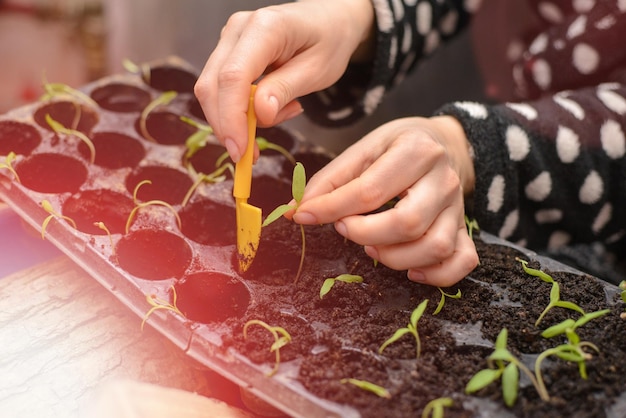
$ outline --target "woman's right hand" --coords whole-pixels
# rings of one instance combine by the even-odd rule
[[[272,126],[299,114],[303,111],[296,98],[327,88],[336,82],[344,72],[353,53],[371,38],[374,22],[374,12],[370,0],[302,0],[297,2],[263,8],[253,12],[239,12],[232,15],[223,29],[217,46],[210,56],[196,84],[195,91],[208,122],[212,127],[217,138],[227,149],[232,159],[237,162],[245,150],[247,134],[246,125],[246,114],[251,84],[261,77],[255,96],[255,110],[260,126]]]

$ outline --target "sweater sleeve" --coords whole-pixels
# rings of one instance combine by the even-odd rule
[[[470,15],[478,6],[479,2],[459,0],[372,0],[376,18],[376,55],[372,64],[350,64],[341,79],[331,88],[303,97],[301,101],[307,115],[313,122],[325,126],[343,126],[354,122],[374,111],[388,90],[400,82],[415,66],[421,59],[433,53],[441,43],[455,36],[467,25]]]
[[[444,106],[437,114],[453,115],[461,122],[471,145],[475,165],[476,181],[472,205],[467,208],[468,212],[477,219],[482,228],[503,238],[531,248],[553,249],[574,243],[602,242],[608,246],[624,241],[626,219],[622,214],[626,199],[626,84],[607,83],[574,91],[567,91],[527,103],[509,103],[493,106],[470,102],[458,102]]]

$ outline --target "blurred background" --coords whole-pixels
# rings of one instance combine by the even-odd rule
[[[229,16],[237,10],[250,10],[282,2],[260,0],[0,0],[0,114],[36,99],[42,94],[42,81],[60,82],[76,87],[110,74],[123,71],[122,61],[127,58],[138,63],[162,58],[169,55],[178,55],[200,70],[219,39],[219,33]],[[397,117],[413,115],[429,115],[442,104],[454,100],[481,99],[483,90],[481,80],[475,65],[469,36],[465,33],[421,65],[402,88],[392,92],[373,116],[349,127],[329,130],[313,125],[303,116],[286,124],[299,131],[309,140],[319,144],[334,152],[338,152],[370,130],[384,122]]]

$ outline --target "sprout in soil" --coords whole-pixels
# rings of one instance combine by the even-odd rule
[[[133,74],[140,74],[145,81],[149,83],[150,79],[151,71],[149,64],[137,64],[127,58],[122,60],[122,66],[129,72]]]
[[[243,329],[244,338],[247,339],[247,330],[250,325],[258,325],[266,329],[272,334],[274,341],[270,348],[270,352],[275,352],[275,364],[272,370],[266,374],[269,376],[273,376],[277,371],[280,364],[280,349],[291,341],[291,336],[284,328],[277,326],[271,326],[260,320],[254,319],[246,322]]]
[[[185,318],[185,315],[181,312],[177,306],[177,294],[174,286],[171,284],[170,288],[172,291],[172,303],[166,300],[160,298],[153,294],[146,295],[146,300],[152,307],[144,316],[141,325],[141,330],[143,331],[146,322],[153,312],[161,309],[173,312]]]
[[[363,380],[351,378],[344,378],[340,380],[340,383],[344,384],[348,383],[353,385],[363,390],[371,392],[382,398],[390,399],[391,395],[388,390],[380,386],[370,382]]]
[[[168,105],[178,94],[174,91],[168,91],[164,92],[155,99],[148,104],[143,110],[140,116],[139,123],[140,131],[144,138],[153,142],[158,142],[149,134],[147,127],[147,120],[150,113],[154,110],[160,106]]]
[[[113,252],[115,252],[115,249],[111,232],[108,228],[104,223],[105,222],[97,221],[99,222],[94,222],[94,224],[93,225],[102,230],[105,232],[109,239],[110,245]]]
[[[184,116],[180,116],[180,120],[196,128],[198,130],[187,139],[185,143],[187,150],[185,154],[185,160],[187,160],[197,153],[201,149],[205,147],[208,142],[209,136],[213,134],[213,130],[208,124],[204,124],[197,121],[191,118]]]
[[[71,99],[76,99],[94,108],[99,108],[98,104],[88,95],[63,83],[52,83],[44,82],[43,87],[45,92],[39,100],[46,101],[56,97],[68,97]],[[77,110],[77,113],[75,117],[75,125],[77,125],[80,118],[80,106],[76,106]]]
[[[302,199],[306,183],[306,178],[304,166],[299,162],[297,162],[293,170],[292,191],[292,196],[295,202],[295,205],[284,204],[277,207],[267,216],[262,225],[263,226],[267,226],[277,220],[287,212],[291,210],[297,210]],[[294,285],[298,281],[303,267],[306,244],[304,226],[300,224],[302,247],[301,257],[297,273],[294,281]]]
[[[476,219],[470,219],[466,214],[464,218],[465,219],[465,223],[467,227],[468,233],[470,239],[473,239],[473,231],[479,231],[480,229],[478,223]]]
[[[444,407],[450,407],[454,404],[452,398],[446,397],[442,397],[430,401],[424,408],[422,414],[422,418],[429,418],[427,417],[436,418],[444,418]]]
[[[61,214],[55,211],[51,204],[48,200],[44,199],[41,203],[44,210],[49,214],[44,220],[41,226],[41,235],[42,239],[45,239],[45,231],[50,221],[54,218],[60,218],[65,220],[72,225],[75,230],[77,227],[75,221],[71,218],[67,216]]]
[[[328,294],[335,284],[338,281],[346,283],[363,283],[363,277],[358,275],[348,274],[342,274],[334,278],[328,278],[324,281],[322,286],[320,290],[320,300],[327,294]]]
[[[578,363],[580,376],[587,380],[586,361],[591,359],[592,355],[584,350],[589,348],[599,353],[598,347],[593,343],[586,341],[582,341],[576,331],[577,328],[592,320],[603,316],[609,313],[610,309],[605,309],[585,314],[576,321],[569,318],[544,330],[541,335],[545,338],[552,338],[564,334],[568,342],[543,351],[537,358],[535,364],[535,373],[537,377],[538,384],[545,390],[545,386],[541,372],[541,364],[547,356],[555,355],[559,358],[571,362]]]
[[[462,295],[460,289],[457,290],[456,294],[449,294],[445,292],[444,292],[442,288],[438,287],[439,292],[440,291],[441,295],[440,300],[434,312],[433,311],[433,315],[437,315],[443,308],[445,304],[446,297],[453,299],[460,299]]]
[[[64,126],[59,122],[55,120],[48,114],[46,114],[45,119],[48,124],[53,131],[57,134],[63,134],[77,137],[86,144],[90,151],[90,161],[92,164],[95,160],[95,147],[93,143],[89,137],[82,132],[75,129],[71,129]]]
[[[139,202],[137,195],[139,189],[142,185],[153,183],[149,180],[143,180],[135,186],[133,194],[133,200],[136,206],[132,210],[129,215],[126,223],[125,232],[128,234],[130,227],[135,216],[137,211],[142,208],[152,205],[163,206],[169,209],[174,215],[176,219],[179,229],[182,229],[182,223],[180,217],[175,209],[168,203],[161,200],[152,200],[145,202]]]
[[[550,275],[540,270],[530,268],[527,266],[528,262],[519,258],[515,259],[522,264],[522,267],[526,273],[532,276],[538,277],[545,282],[552,284],[550,295],[550,302],[543,311],[535,322],[535,326],[538,326],[548,311],[554,307],[560,307],[572,310],[584,315],[586,314],[583,309],[573,302],[564,301],[560,300],[560,288],[559,283],[554,280]]]
[[[404,335],[409,333],[413,335],[415,339],[416,343],[416,358],[419,358],[421,353],[421,343],[418,331],[418,322],[424,312],[426,308],[428,303],[428,299],[423,300],[412,313],[410,317],[410,321],[407,327],[401,328],[396,331],[392,337],[391,337],[382,344],[378,351],[380,355],[386,347],[400,339]]]
[[[8,170],[14,177],[17,182],[21,183],[19,176],[15,170],[12,165],[16,158],[16,154],[13,152],[9,152],[7,156],[5,157],[5,161],[4,163],[0,163],[0,169],[4,168]]]
[[[277,144],[273,143],[262,137],[257,137],[256,140],[260,152],[270,149],[278,152],[286,158],[295,166],[297,162],[291,153],[283,147]]]
[[[501,379],[502,393],[505,404],[509,407],[513,406],[517,398],[518,393],[519,375],[520,370],[526,374],[536,389],[542,400],[549,401],[549,396],[544,386],[540,386],[532,372],[518,359],[507,349],[507,343],[508,333],[506,327],[500,331],[495,343],[495,349],[491,355],[487,359],[489,367],[478,372],[474,375],[466,385],[465,392],[469,394],[473,393],[483,388],[500,379]]]

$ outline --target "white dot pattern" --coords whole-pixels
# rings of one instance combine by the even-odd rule
[[[471,211],[483,229],[508,240],[538,249],[556,249],[564,245],[595,241],[626,246],[626,218],[623,214],[626,203],[626,83],[626,0],[528,0],[529,6],[541,23],[536,32],[530,36],[503,39],[517,97],[501,105],[491,105],[470,101],[460,101],[445,105],[435,113],[452,115],[461,122],[470,143],[471,156],[475,164],[475,187]],[[302,97],[303,105],[313,120],[331,126],[343,126],[375,111],[389,89],[402,81],[421,59],[432,53],[463,28],[481,5],[481,0],[446,1],[440,0],[372,0],[375,9],[377,29],[377,56],[370,72],[352,64],[345,75],[337,84],[321,93]],[[626,253],[622,252],[616,258],[626,260]],[[416,101],[422,92],[415,92]]]

